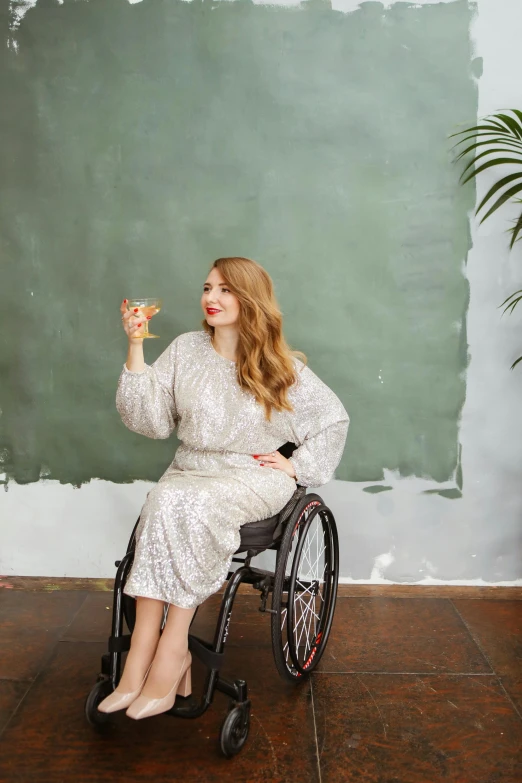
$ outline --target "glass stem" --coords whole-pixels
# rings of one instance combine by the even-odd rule
[[[148,326],[149,322],[145,317],[144,326],[144,336],[148,335]]]

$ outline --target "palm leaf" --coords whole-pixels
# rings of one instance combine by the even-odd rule
[[[493,142],[501,144],[504,147],[512,147],[518,150],[522,150],[522,142],[512,139],[508,140],[502,139],[495,140],[489,140],[478,142],[469,146],[464,150],[459,153],[456,158],[457,161],[464,157],[472,150],[486,145],[490,146]],[[506,152],[510,150],[508,150],[502,150]],[[477,138],[475,137],[469,137],[472,138]]]
[[[464,184],[470,180],[487,169],[494,166],[512,164],[521,165],[522,161],[512,158],[496,158],[483,164],[482,164],[466,177],[461,183]],[[522,167],[520,172],[518,172],[516,176],[522,176]]]
[[[512,364],[510,369],[513,370],[517,364],[521,361],[522,361],[522,356],[521,356]]]
[[[498,132],[499,131],[506,133],[508,132],[504,125],[491,123],[490,125],[481,125],[470,127],[456,133],[450,135],[449,138],[453,138],[457,136],[461,135],[465,133],[470,133],[478,131]]]
[[[522,298],[522,297],[517,297],[516,299],[504,308],[503,314],[504,314],[509,310],[511,314],[515,308]]]
[[[522,126],[518,123],[516,119],[508,115],[502,114],[498,114],[497,117],[501,118],[505,123],[511,132],[516,136],[522,140]]]
[[[519,218],[515,222],[515,226],[509,230],[511,231],[513,235],[510,244],[510,248],[512,249],[515,243],[520,239],[519,235],[522,231],[522,212]],[[516,200],[520,203],[522,203],[520,199]]]
[[[497,125],[484,125],[482,126],[475,126],[467,128],[466,129],[455,134],[450,134],[449,138],[454,138],[461,135],[468,134],[475,136],[482,135],[502,134],[504,136],[508,136],[512,138],[518,138],[515,134],[511,133],[505,126]],[[462,140],[458,140],[455,145],[462,143]]]
[[[520,192],[522,192],[522,183],[511,188],[502,195],[494,205],[486,214],[480,221],[481,224],[494,212],[507,201],[515,195]]]
[[[476,216],[480,212],[486,203],[503,187],[507,185],[517,179],[522,177],[522,172],[517,172],[503,178],[492,186],[486,195],[480,203],[476,209]]]
[[[499,308],[504,306],[508,301],[519,294],[522,294],[522,289],[520,289],[512,294],[506,299],[504,301],[500,306],[499,304]]]
[[[492,154],[496,153],[513,154],[510,150],[504,150],[500,148],[493,148],[482,152],[471,160],[462,173],[461,180],[470,167],[477,163],[477,161],[486,156]],[[501,161],[505,162],[506,159],[499,158],[495,158],[491,165],[501,165]],[[520,160],[515,159],[511,159],[509,162],[522,166],[522,154]],[[470,175],[469,179],[477,174],[478,170],[471,175]]]

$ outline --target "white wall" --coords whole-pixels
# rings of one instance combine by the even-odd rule
[[[522,368],[511,373],[509,366],[522,351],[521,311],[501,319],[498,305],[512,292],[522,287],[522,250],[508,251],[508,216],[505,212],[478,228],[472,218],[473,246],[465,273],[469,277],[471,295],[467,326],[471,363],[467,373],[467,396],[461,419],[462,466],[464,479],[463,498],[456,500],[421,493],[432,483],[388,473],[382,483],[393,486],[393,491],[377,494],[363,493],[364,484],[334,481],[320,490],[339,522],[343,582],[454,584],[522,584],[521,480],[522,464]],[[10,482],[8,491],[0,493],[0,573],[7,575],[106,577],[115,575],[114,560],[123,556],[130,533],[150,485],[144,482],[122,485],[95,480],[79,489],[42,479],[38,484],[16,485]],[[522,28],[522,0],[477,0],[478,13],[473,30],[477,56],[484,57],[484,72],[479,81],[479,115],[511,107],[522,108],[521,72],[519,39]],[[334,0],[334,8],[348,12],[359,5],[352,0]],[[485,179],[479,183],[479,199],[489,181]]]

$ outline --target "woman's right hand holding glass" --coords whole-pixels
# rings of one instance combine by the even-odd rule
[[[124,299],[120,306],[120,310],[122,314],[122,323],[124,330],[128,337],[133,343],[139,341],[139,335],[143,333],[145,316],[136,308],[133,310],[129,310],[128,305],[128,300]]]

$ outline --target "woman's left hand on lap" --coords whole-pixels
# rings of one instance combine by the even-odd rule
[[[296,474],[292,463],[277,451],[268,454],[252,455],[261,465],[282,471],[292,478],[296,479]]]

